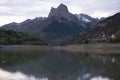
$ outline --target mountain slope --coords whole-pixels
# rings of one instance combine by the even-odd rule
[[[99,19],[98,18],[94,18],[86,14],[80,13],[82,14],[75,14],[75,15],[79,20],[81,22],[85,24],[85,27],[89,29],[93,27],[92,26],[98,23],[99,22],[104,20],[106,18],[103,17]]]
[[[8,30],[14,30],[20,32],[24,32],[29,34],[34,33],[34,29],[36,29],[41,23],[42,22],[47,18],[39,17],[34,19],[33,20],[29,19],[26,20],[21,23],[17,23],[13,22],[14,23],[7,24],[1,27],[2,28]]]
[[[95,25],[94,27],[93,25],[93,29],[89,30],[88,32],[84,32],[80,33],[79,37],[75,40],[81,42],[85,40],[94,41],[111,40],[109,39],[114,38],[119,38],[120,36],[120,21],[119,23],[120,19],[120,13],[118,13],[114,15],[110,17],[109,17]]]

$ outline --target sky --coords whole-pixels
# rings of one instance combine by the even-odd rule
[[[0,0],[0,26],[6,24],[13,22],[18,22],[18,23],[23,21],[27,19],[32,19],[36,17],[47,17],[50,11],[51,7],[55,7],[55,8],[61,4],[62,3],[66,5],[71,13],[76,14],[84,13],[96,18],[96,17],[98,18],[103,17],[107,17],[112,15],[118,12],[120,12],[120,0]]]

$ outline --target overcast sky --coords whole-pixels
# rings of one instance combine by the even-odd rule
[[[98,17],[98,18],[102,17],[106,17],[114,14],[120,11],[120,0],[0,0],[0,26],[6,24],[10,23],[11,22],[19,22],[23,21],[27,19],[32,19],[36,17],[44,16],[48,16],[48,14],[50,10],[51,7],[56,7],[60,4],[63,3],[68,6],[69,11],[74,14],[78,14],[83,13],[91,15],[93,17]]]

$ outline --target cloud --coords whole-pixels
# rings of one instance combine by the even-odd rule
[[[120,5],[120,0],[108,1],[110,0],[83,0],[85,1],[81,0],[74,0],[77,2],[71,3],[69,4],[70,10],[72,13],[85,13],[91,15],[95,17],[104,17],[109,16],[113,14],[115,14],[115,13],[120,11],[120,7],[119,3]],[[104,12],[106,13],[101,15],[96,13],[100,12],[98,13],[102,12],[100,13]],[[109,11],[109,15],[108,13]]]
[[[95,17],[95,16],[99,18],[101,18],[103,16],[104,17],[108,17],[109,14],[110,16],[112,12],[108,12],[100,11],[95,11],[90,15],[94,17]]]
[[[100,17],[109,16],[115,13],[120,11],[120,0],[115,0],[111,1],[107,0],[3,0],[1,1],[0,2],[0,18],[2,21],[1,17],[5,16],[6,20],[7,20],[10,16],[11,18],[13,15],[13,19],[15,17],[20,17],[20,19],[23,17],[27,19],[28,18],[33,18],[43,16],[47,16],[49,12],[51,7],[56,7],[61,3],[63,3],[67,5],[70,11],[71,12],[75,14],[76,13],[85,13],[93,16],[94,17]],[[0,25],[2,24],[1,22]],[[7,19],[7,15],[8,17]],[[16,20],[15,18],[14,20]]]

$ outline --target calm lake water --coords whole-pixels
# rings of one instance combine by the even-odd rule
[[[60,51],[0,51],[0,80],[120,80],[120,55],[115,53],[110,54],[94,53],[80,53]]]

